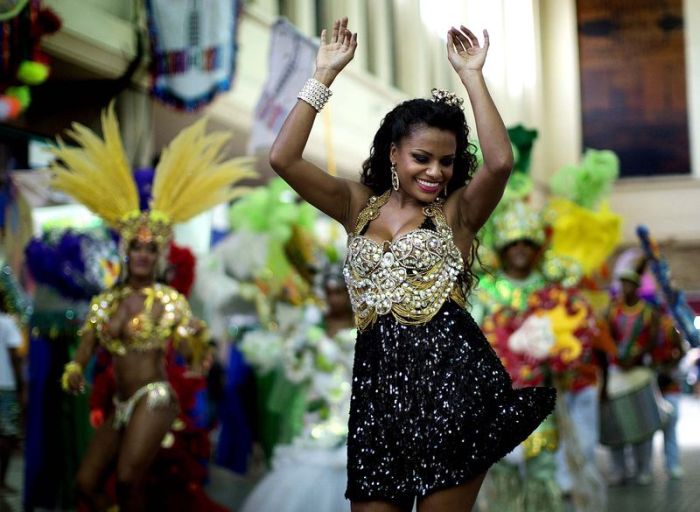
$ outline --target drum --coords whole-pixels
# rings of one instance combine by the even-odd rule
[[[662,397],[657,386],[654,372],[647,368],[638,367],[627,371],[611,369],[608,382],[608,400],[601,403],[600,426],[600,443],[609,446],[617,446],[629,443],[637,443],[652,437],[655,432],[662,428],[668,416],[668,405]]]

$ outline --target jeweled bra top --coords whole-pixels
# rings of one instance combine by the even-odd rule
[[[344,274],[358,329],[363,331],[380,316],[390,313],[402,324],[415,325],[427,322],[439,311],[445,301],[449,299],[464,307],[466,303],[463,281],[464,263],[461,253],[454,243],[452,232],[444,216],[442,199],[422,208],[424,214],[433,221],[436,230],[420,228],[408,232],[389,242],[380,243],[362,234],[369,222],[377,218],[381,208],[389,200],[390,190],[378,197],[371,197],[367,206],[360,212],[355,228],[348,238],[348,250],[345,263]]]
[[[164,349],[170,339],[186,338],[190,334],[189,323],[192,317],[189,305],[185,297],[171,287],[156,283],[152,286],[138,290],[125,286],[112,289],[102,293],[93,298],[84,326],[81,330],[93,329],[99,342],[113,355],[124,355],[129,351],[145,351],[153,349]],[[143,311],[129,319],[123,327],[123,336],[115,337],[110,332],[110,321],[123,299],[134,293],[145,295]],[[152,311],[156,300],[163,310],[157,318]]]

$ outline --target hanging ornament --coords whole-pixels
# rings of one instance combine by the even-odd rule
[[[16,118],[29,107],[31,100],[30,86],[35,86],[44,82],[49,76],[48,58],[40,51],[40,40],[43,35],[58,31],[62,25],[60,19],[51,9],[41,8],[41,0],[0,0],[0,122]]]
[[[176,2],[169,0],[147,0],[146,4],[152,52],[152,79],[151,94],[165,103],[181,110],[192,111],[209,104],[217,94],[230,88],[235,70],[236,40],[241,4],[240,0],[187,0]]]

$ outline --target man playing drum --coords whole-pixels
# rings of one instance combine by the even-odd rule
[[[640,275],[633,270],[624,270],[617,276],[622,286],[622,292],[611,304],[608,314],[608,320],[611,334],[617,346],[617,355],[611,359],[608,387],[608,398],[603,408],[601,442],[611,446],[612,464],[610,483],[614,485],[622,483],[628,477],[625,456],[625,448],[631,445],[634,462],[634,469],[631,476],[638,484],[647,485],[652,482],[651,466],[653,432],[661,428],[661,419],[656,401],[653,374],[645,365],[658,334],[660,314],[652,305],[642,300],[638,294]]]

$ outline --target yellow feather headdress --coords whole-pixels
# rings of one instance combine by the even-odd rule
[[[138,191],[122,143],[113,103],[101,114],[103,138],[84,126],[75,122],[66,134],[80,146],[76,147],[67,146],[60,138],[53,152],[57,159],[51,166],[53,173],[52,186],[65,192],[84,205],[119,232],[126,243],[137,238],[142,241],[155,241],[160,247],[171,238],[173,224],[183,222],[222,202],[228,201],[247,192],[247,188],[231,186],[241,180],[257,176],[252,167],[254,159],[246,157],[222,161],[222,150],[231,136],[223,132],[205,133],[206,119],[202,119],[182,131],[163,152],[156,169],[149,210],[142,212],[139,208]]]

